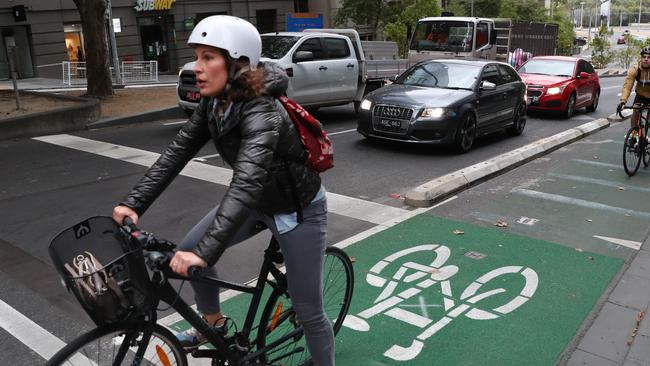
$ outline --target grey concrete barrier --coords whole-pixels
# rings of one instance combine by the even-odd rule
[[[179,118],[188,118],[182,109],[177,106],[166,108],[141,113],[127,116],[108,118],[86,124],[86,129],[94,129],[131,124],[135,123],[150,122],[168,119]]]

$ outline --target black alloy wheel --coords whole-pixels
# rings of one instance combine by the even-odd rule
[[[476,135],[476,119],[472,113],[466,113],[463,118],[461,128],[458,129],[456,136],[455,147],[458,152],[463,153],[468,152],[471,148],[475,139]]]
[[[526,112],[525,103],[521,103],[517,108],[513,117],[513,125],[507,128],[507,133],[513,136],[519,136],[523,133],[526,123]]]

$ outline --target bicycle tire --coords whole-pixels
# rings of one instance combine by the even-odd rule
[[[643,152],[640,145],[642,144],[637,141],[633,144],[631,144],[631,139],[633,134],[636,133],[637,138],[634,140],[638,140],[638,134],[635,127],[631,127],[628,131],[625,137],[623,149],[623,161],[624,169],[627,175],[631,176],[635,175],[639,168],[642,158]]]
[[[86,365],[90,364],[99,366],[115,364],[114,358],[120,347],[121,343],[118,337],[142,331],[137,324],[118,323],[113,325],[99,327],[79,336],[59,351],[47,362],[45,366],[72,365]],[[187,359],[182,347],[175,336],[169,330],[156,323],[142,361],[135,361],[135,351],[133,347],[127,351],[126,358],[119,363],[122,365],[157,365],[188,366]],[[160,362],[165,356],[160,355],[158,349],[158,345],[169,360],[169,363]]]
[[[334,336],[338,333],[348,312],[352,298],[354,283],[354,276],[352,262],[345,252],[338,248],[328,246],[326,250],[323,271],[323,300],[326,313],[333,326]],[[266,303],[260,319],[257,338],[257,348],[261,349],[266,345],[283,336],[300,326],[299,322],[291,305],[291,300],[287,292],[273,291]],[[293,341],[287,341],[263,355],[260,363],[280,363],[287,366],[296,366],[311,365],[311,359],[301,332]],[[271,329],[270,325],[276,313],[277,304],[283,304],[281,309],[277,316],[275,329]]]

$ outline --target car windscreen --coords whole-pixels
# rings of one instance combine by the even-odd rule
[[[481,66],[466,64],[448,63],[436,61],[437,62],[429,62],[417,65],[406,71],[396,80],[395,84],[412,85],[430,87],[472,89],[476,81],[481,70]]]
[[[425,51],[443,51],[468,52],[472,50],[472,38],[474,27],[473,22],[453,21],[420,21],[417,25],[410,44],[410,50]]]
[[[531,60],[521,66],[517,71],[521,73],[536,74],[571,77],[573,74],[575,66],[575,61],[550,60],[548,59],[539,59],[537,60]]]
[[[272,59],[279,59],[286,55],[293,45],[298,41],[299,37],[295,36],[261,36],[262,46],[261,56]]]

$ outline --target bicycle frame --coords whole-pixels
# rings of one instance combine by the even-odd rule
[[[216,350],[196,350],[191,353],[193,357],[209,357],[227,361],[232,365],[244,365],[254,360],[269,350],[290,339],[302,332],[302,327],[298,328],[279,339],[252,353],[248,352],[251,346],[249,337],[253,327],[256,314],[259,308],[265,286],[269,284],[273,287],[273,291],[283,292],[287,289],[286,276],[273,263],[279,263],[279,245],[273,237],[265,252],[264,259],[255,286],[249,286],[209,277],[202,277],[194,278],[181,276],[171,271],[165,264],[163,269],[154,273],[152,282],[158,283],[158,301],[163,301],[171,306],[175,310],[196,329],[214,346]],[[253,295],[250,303],[242,330],[236,334],[235,342],[242,346],[241,353],[231,350],[223,335],[218,333],[195,311],[181,298],[179,294],[168,281],[168,279],[175,279],[206,283],[223,288],[235,290]],[[267,279],[269,274],[274,278],[275,284]],[[157,321],[154,317],[153,322]]]

